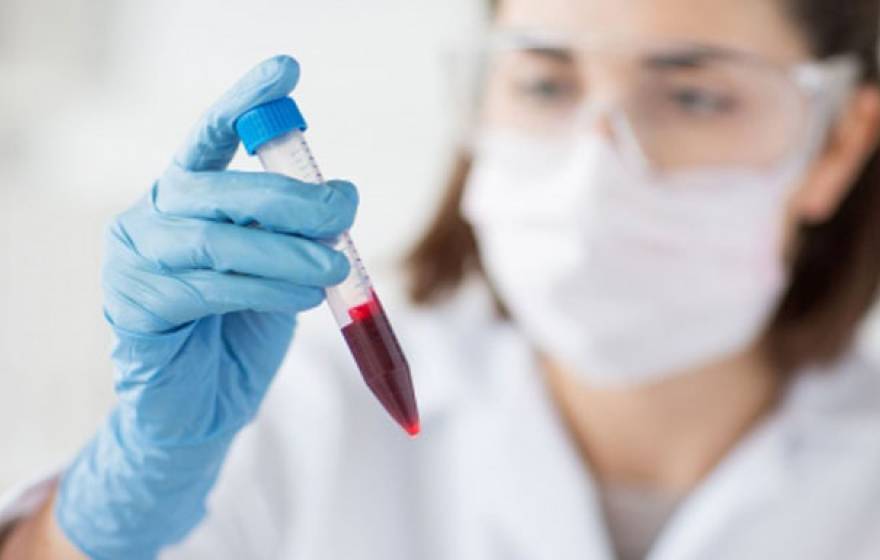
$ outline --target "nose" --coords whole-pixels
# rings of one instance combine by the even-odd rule
[[[577,125],[582,131],[600,136],[606,140],[612,141],[615,139],[614,112],[613,104],[606,102],[602,103],[594,100],[585,104],[580,111],[576,119]]]
[[[593,101],[587,103],[578,113],[575,126],[580,133],[594,135],[607,142],[607,145],[612,146],[636,168],[641,169],[649,169],[651,164],[628,117],[627,113],[612,101],[601,102]]]
[[[601,114],[591,126],[591,131],[610,141],[614,139],[614,131],[610,117],[606,114]]]

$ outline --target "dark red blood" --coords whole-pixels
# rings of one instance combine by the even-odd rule
[[[368,302],[349,309],[349,315],[353,322],[342,329],[342,333],[359,368],[365,382],[390,415],[413,437],[420,432],[419,416],[409,367],[381,304],[374,293]]]

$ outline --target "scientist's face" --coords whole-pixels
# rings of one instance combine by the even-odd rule
[[[517,322],[542,351],[591,379],[646,381],[753,348],[789,282],[784,256],[798,224],[823,222],[832,216],[859,174],[875,143],[880,102],[877,88],[859,85],[859,58],[850,55],[817,60],[811,53],[807,34],[785,10],[783,0],[502,0],[486,47],[484,101],[471,170],[462,201],[462,212],[474,228],[484,271]]]

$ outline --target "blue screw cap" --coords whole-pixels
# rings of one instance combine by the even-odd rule
[[[304,131],[308,128],[303,116],[294,100],[289,97],[284,97],[258,106],[242,114],[234,123],[234,128],[242,141],[249,155],[253,155],[260,146],[295,129]]]

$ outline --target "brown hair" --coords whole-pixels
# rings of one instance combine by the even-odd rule
[[[850,345],[861,321],[871,306],[880,280],[880,150],[876,150],[833,217],[821,224],[800,226],[790,260],[791,282],[765,334],[763,348],[774,366],[786,375],[808,364],[829,362],[840,356]],[[452,294],[469,274],[475,273],[485,278],[478,255],[474,233],[459,211],[459,204],[470,166],[469,156],[463,150],[452,170],[445,196],[427,231],[404,260],[409,279],[409,296],[414,303],[425,305],[435,303]],[[815,56],[821,58],[846,53],[856,53],[862,60],[865,83],[876,83],[878,75],[877,45],[880,16],[877,0],[783,0],[792,15],[801,26]]]

